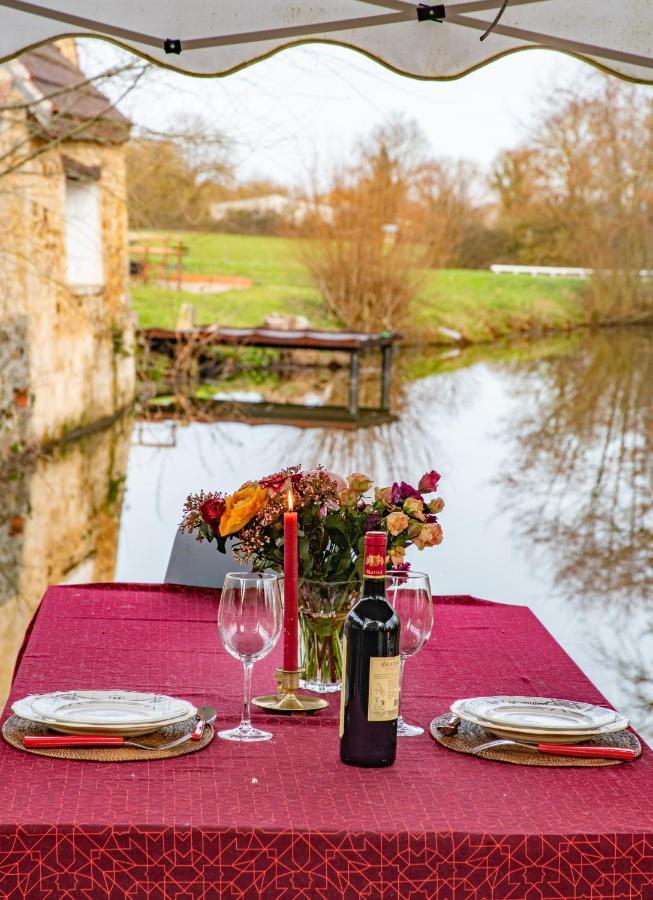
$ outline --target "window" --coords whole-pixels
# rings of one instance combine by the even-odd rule
[[[65,183],[65,230],[67,265],[67,281],[72,286],[99,286],[104,284],[104,272],[99,187],[96,181],[85,181],[75,178],[67,177]]]

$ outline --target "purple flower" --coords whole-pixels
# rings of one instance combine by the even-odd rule
[[[434,470],[432,470],[423,475],[419,482],[419,490],[425,493],[430,493],[435,491],[442,476]]]
[[[405,500],[412,497],[422,500],[422,496],[417,490],[407,483],[403,481],[401,483],[393,482],[391,493],[391,504],[398,506],[402,506]]]
[[[377,513],[373,512],[367,518],[365,524],[365,532],[378,530],[381,523],[381,515]]]

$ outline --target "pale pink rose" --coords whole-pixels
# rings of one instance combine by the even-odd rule
[[[349,476],[349,487],[353,490],[360,494],[364,493],[369,489],[372,484],[372,479],[361,473],[354,473]]]
[[[392,489],[390,485],[389,487],[379,488],[375,488],[375,501],[383,503],[386,507],[391,505],[391,495]]]
[[[414,544],[421,550],[427,547],[438,545],[442,542],[443,538],[442,528],[439,524],[435,523],[423,525],[419,535],[414,540]]]
[[[435,514],[441,512],[444,508],[445,504],[443,498],[438,498],[433,500],[428,503],[427,507],[430,513]]]
[[[386,524],[388,532],[393,535],[397,535],[406,529],[411,521],[405,513],[397,511],[398,512],[392,512],[386,519]]]
[[[424,505],[422,501],[414,497],[410,497],[404,502],[403,507],[404,512],[413,517],[422,521],[424,520]]]
[[[405,554],[405,548],[401,546],[399,546],[389,549],[388,554],[389,559],[393,567],[399,565],[403,562]]]
[[[340,492],[339,498],[341,507],[350,508],[356,507],[358,500],[358,494],[354,491],[348,488]]]
[[[407,530],[407,535],[410,540],[413,540],[421,533],[422,525],[419,521],[411,520],[409,526]]]

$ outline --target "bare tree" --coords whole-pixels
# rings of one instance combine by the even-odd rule
[[[594,75],[585,83],[553,92],[546,103],[544,115],[522,147],[503,154],[496,163],[491,181],[499,199],[501,219],[516,235],[522,262],[585,266],[596,271],[587,299],[589,317],[603,322],[646,319],[653,315],[653,293],[640,271],[653,269],[653,99],[641,89],[602,75]]]

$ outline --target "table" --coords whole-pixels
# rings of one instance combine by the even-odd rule
[[[653,757],[647,749],[635,764],[593,769],[550,769],[514,766],[476,759],[444,750],[427,735],[400,741],[396,765],[383,771],[343,767],[338,759],[336,694],[329,709],[312,718],[287,719],[256,716],[275,732],[272,742],[244,746],[216,740],[205,751],[169,760],[110,765],[49,759],[0,746],[0,896],[15,898],[353,898],[511,899],[653,897]],[[220,647],[216,626],[216,591],[164,586],[112,585],[53,587],[47,592],[20,661],[11,697],[47,690],[81,687],[157,690],[219,707],[219,725],[236,723],[240,713],[241,666]],[[600,695],[528,609],[462,597],[439,597],[433,637],[421,653],[406,665],[405,718],[426,724],[456,697],[499,692],[557,695],[601,703]],[[254,669],[254,691],[269,691],[281,647]]]

